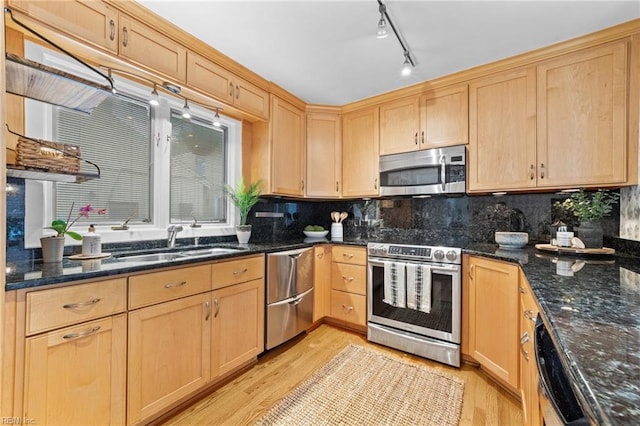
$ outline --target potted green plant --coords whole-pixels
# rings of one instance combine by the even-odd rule
[[[572,212],[581,225],[573,228],[579,239],[581,239],[587,248],[602,248],[603,234],[601,219],[611,213],[619,198],[619,194],[608,190],[601,189],[591,193],[588,193],[581,189],[559,204],[560,207],[567,211]]]
[[[251,226],[246,223],[249,212],[254,205],[258,202],[261,193],[260,189],[261,179],[247,186],[244,181],[243,177],[240,178],[235,187],[229,185],[225,185],[225,189],[231,201],[239,211],[240,215],[240,224],[236,226],[236,233],[239,243],[244,244],[248,243],[251,233]]]
[[[42,258],[44,263],[61,262],[63,257],[65,236],[67,235],[73,239],[79,241],[83,238],[80,234],[69,229],[82,217],[89,217],[90,213],[97,210],[89,204],[80,208],[77,217],[71,221],[71,217],[75,204],[73,202],[66,221],[61,219],[56,219],[51,222],[51,226],[44,228],[56,231],[56,235],[41,237]],[[106,209],[97,209],[98,214],[102,215],[106,213]]]

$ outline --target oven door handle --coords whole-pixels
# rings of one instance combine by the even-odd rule
[[[453,273],[459,272],[461,268],[460,265],[454,264],[435,264],[429,261],[419,262],[409,262],[401,261],[391,258],[369,258],[368,262],[370,266],[383,267],[385,261],[394,261],[397,263],[406,265],[409,264],[428,264],[432,271],[438,272]]]

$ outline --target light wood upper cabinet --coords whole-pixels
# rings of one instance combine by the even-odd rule
[[[420,96],[420,149],[427,149],[464,144],[468,144],[469,138],[469,110],[468,85],[464,85],[432,90]]]
[[[304,192],[304,172],[305,146],[304,139],[305,125],[304,112],[293,105],[275,96],[272,96],[270,124],[271,124],[271,135],[270,139],[271,149],[270,157],[271,161],[271,193],[281,195],[302,196]]]
[[[335,198],[340,197],[342,188],[342,137],[341,116],[337,113],[312,112],[307,114],[306,121],[306,196],[317,198]]]
[[[269,93],[242,79],[206,58],[192,52],[187,52],[187,84],[192,87],[221,100],[229,105],[233,105],[249,113],[267,119],[269,111]]]
[[[366,197],[379,195],[379,107],[372,107],[343,114],[343,162],[342,175],[343,181],[342,196],[347,197]]]
[[[112,52],[117,52],[118,44],[118,13],[101,1],[89,0],[43,1],[24,1],[8,0],[9,7],[25,12],[31,17],[68,35]]]
[[[420,110],[420,100],[418,96],[414,96],[397,100],[381,105],[379,111],[380,118],[379,151],[380,155],[392,154],[411,151],[419,148]]]
[[[27,338],[25,345],[24,412],[22,419],[33,419],[35,424],[52,425],[120,425],[125,424],[126,334],[126,314],[121,314]]]
[[[211,294],[208,292],[147,307],[129,312],[128,351],[128,413],[127,424],[138,424],[151,417],[181,399],[203,387],[210,380],[211,366]]]
[[[264,351],[264,279],[259,279],[223,288],[212,292],[212,350],[211,366],[212,378],[218,377],[230,372],[255,358]]]
[[[139,21],[128,16],[121,14],[119,20],[119,55],[139,65],[182,82],[186,81],[186,57],[187,51],[185,47]]]
[[[625,182],[627,178],[627,39],[564,55],[537,65],[538,103],[538,187],[557,187],[595,185],[608,185]]]
[[[536,188],[536,101],[535,70],[530,68],[498,74],[472,82],[469,86],[469,131],[470,141],[469,145],[468,192],[486,192],[498,190]]]
[[[504,262],[469,256],[465,258],[467,260],[466,271],[469,275],[468,288],[469,293],[468,304],[468,349],[471,356],[496,377],[517,392],[519,381],[518,356],[519,330],[519,269],[517,265]]]

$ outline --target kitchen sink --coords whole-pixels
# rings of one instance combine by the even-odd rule
[[[122,261],[141,262],[165,262],[183,259],[189,258],[181,253],[154,253],[152,254],[136,255],[119,257],[118,259]]]
[[[138,262],[168,262],[178,260],[184,260],[192,258],[205,257],[235,253],[243,251],[243,249],[236,248],[216,247],[211,248],[195,249],[185,251],[156,253],[136,255],[127,255],[118,257],[119,261]]]

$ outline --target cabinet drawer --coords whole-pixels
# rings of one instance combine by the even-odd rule
[[[122,278],[92,283],[68,286],[60,288],[54,288],[46,290],[29,292],[26,296],[26,331],[27,335],[83,322],[89,320],[121,312],[126,309],[126,278]]]
[[[332,246],[332,260],[335,262],[347,263],[366,266],[366,260],[367,258],[366,249],[364,248],[345,246]]]
[[[341,263],[332,263],[332,289],[363,295],[366,295],[366,267],[358,265],[345,264]]]
[[[220,262],[212,265],[212,275],[213,281],[212,289],[216,289],[239,283],[264,277],[264,255],[258,256],[246,257],[234,260]]]
[[[331,301],[331,317],[340,320],[354,324],[364,326],[366,325],[366,296],[354,294],[336,290],[332,290]]]
[[[203,292],[210,290],[211,284],[211,265],[205,265],[164,271],[135,276],[129,278],[129,307],[130,309],[170,300]]]

